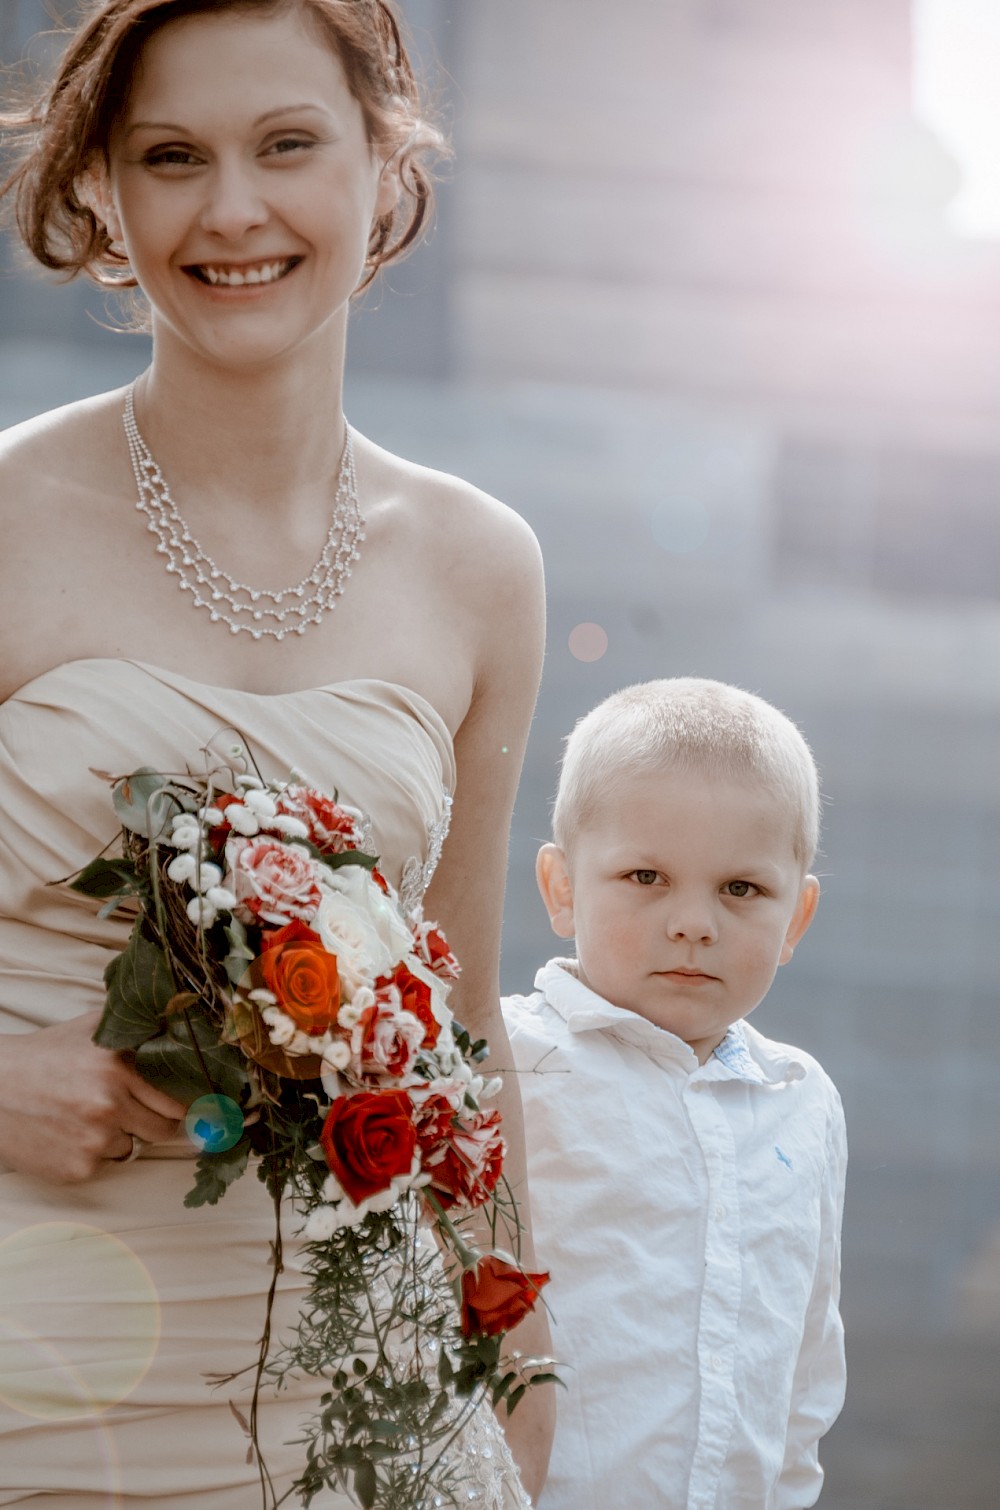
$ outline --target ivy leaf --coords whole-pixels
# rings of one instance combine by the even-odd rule
[[[238,1104],[242,1103],[249,1079],[240,1050],[219,1041],[216,1029],[203,1017],[184,1013],[171,1016],[164,1031],[140,1045],[136,1053],[136,1068],[146,1081],[186,1104],[204,1093],[215,1092],[228,1096]],[[206,1084],[206,1070],[210,1083]]]
[[[248,947],[246,927],[236,918],[231,916],[229,924],[224,927],[224,932],[230,947],[229,952],[223,963],[228,977],[231,983],[238,984],[246,972],[247,964],[255,958],[254,952]]]
[[[359,850],[347,850],[331,854],[322,852],[310,844],[315,857],[330,868],[334,870],[350,865],[356,865],[371,871],[376,867],[378,857]],[[304,841],[294,841],[300,843]]]
[[[184,1198],[184,1205],[189,1208],[217,1204],[230,1185],[243,1175],[247,1166],[250,1150],[249,1138],[244,1137],[231,1148],[222,1152],[202,1155],[197,1159],[195,1185]]]
[[[138,883],[138,873],[135,863],[121,858],[113,859],[99,857],[84,867],[70,884],[70,888],[93,899],[105,899],[130,894],[143,894],[145,888]]]
[[[107,996],[105,1010],[94,1036],[94,1041],[110,1049],[119,1050],[136,1048],[157,1033],[176,988],[167,955],[140,924],[133,929],[125,949],[110,962],[104,973]]]
[[[144,767],[118,781],[111,792],[115,811],[123,827],[147,839],[158,836],[164,831],[171,808],[177,808],[181,805],[168,789],[166,777],[150,768]]]

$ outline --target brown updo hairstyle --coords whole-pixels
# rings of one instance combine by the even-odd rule
[[[95,162],[107,161],[111,133],[126,100],[144,46],[153,34],[177,19],[236,10],[269,16],[298,9],[327,38],[342,62],[351,91],[361,107],[370,145],[398,170],[401,190],[396,206],[373,224],[360,290],[366,288],[382,266],[404,254],[418,238],[433,205],[433,187],[426,159],[446,149],[441,132],[422,115],[418,85],[389,0],[92,0],[62,59],[54,82],[40,103],[20,114],[0,117],[0,123],[21,147],[20,161],[0,189],[0,195],[13,191],[17,227],[28,250],[40,264],[73,277],[82,271],[104,287],[133,288],[137,285],[122,251],[113,242],[88,200],[87,181]]]

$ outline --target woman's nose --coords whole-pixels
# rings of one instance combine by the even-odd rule
[[[250,230],[264,223],[268,216],[268,210],[253,170],[242,163],[219,163],[212,173],[206,186],[206,197],[200,217],[202,226],[205,230],[230,242],[237,242]]]

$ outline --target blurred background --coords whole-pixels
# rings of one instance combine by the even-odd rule
[[[1000,913],[995,886],[1000,836],[1000,0],[540,0],[406,0],[403,10],[456,142],[431,242],[369,294],[354,316],[348,410],[355,424],[392,449],[469,478],[523,512],[543,543],[550,589],[550,650],[515,821],[503,972],[506,990],[530,990],[535,967],[558,950],[533,889],[533,852],[544,838],[561,740],[577,718],[612,688],[652,676],[693,673],[733,680],[778,703],[804,728],[821,766],[827,799],[819,922],[754,1019],[763,1030],[814,1051],[843,1091],[851,1138],[843,1300],[851,1375],[846,1411],[826,1442],[824,1510],[983,1510],[1000,1505]],[[130,378],[148,359],[144,339],[109,332],[101,295],[22,271],[8,245],[0,279],[0,424]],[[45,62],[52,44],[37,34],[70,6],[62,0],[0,0],[0,57]]]

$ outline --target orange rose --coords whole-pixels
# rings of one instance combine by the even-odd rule
[[[278,1007],[305,1033],[317,1036],[334,1026],[340,1004],[340,985],[336,956],[326,950],[318,936],[297,918],[287,925],[265,936],[259,966],[264,985],[276,996]]]

